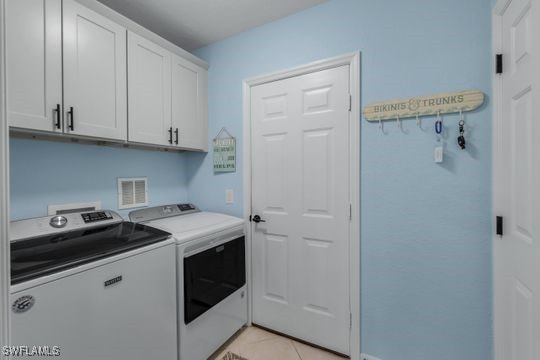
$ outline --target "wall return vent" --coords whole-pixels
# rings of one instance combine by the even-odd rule
[[[148,194],[147,177],[142,177],[138,178],[118,178],[118,209],[126,209],[140,207],[148,205]]]

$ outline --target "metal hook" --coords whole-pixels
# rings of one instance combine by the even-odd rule
[[[435,133],[436,133],[438,137],[438,141],[440,140],[439,136],[442,134],[443,128],[443,124],[442,119],[440,116],[440,110],[437,114],[437,119],[435,123]]]
[[[379,117],[379,128],[383,134],[385,134],[382,120],[382,117]]]
[[[422,129],[421,124],[421,120],[419,116],[419,113],[416,113],[416,125],[421,129]]]
[[[463,110],[464,109],[460,109],[459,114],[460,112],[460,121],[464,121]]]
[[[400,119],[399,115],[397,115],[396,118],[397,123],[400,130],[402,130],[401,120]]]

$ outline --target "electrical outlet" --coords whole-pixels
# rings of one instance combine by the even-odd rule
[[[361,360],[382,360],[380,359],[375,357],[367,354],[361,354],[360,357]]]
[[[233,204],[234,202],[234,193],[233,189],[226,189],[225,192],[225,200],[226,204]]]

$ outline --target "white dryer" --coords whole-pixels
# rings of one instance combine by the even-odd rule
[[[247,323],[246,257],[243,219],[217,213],[201,212],[191,204],[175,204],[137,210],[128,214],[131,221],[145,224],[172,233],[176,241],[177,269],[178,334],[179,360],[205,360],[234,334]]]

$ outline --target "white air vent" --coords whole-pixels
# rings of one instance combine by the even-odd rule
[[[147,186],[147,178],[118,178],[118,209],[125,209],[139,207],[148,205]]]

